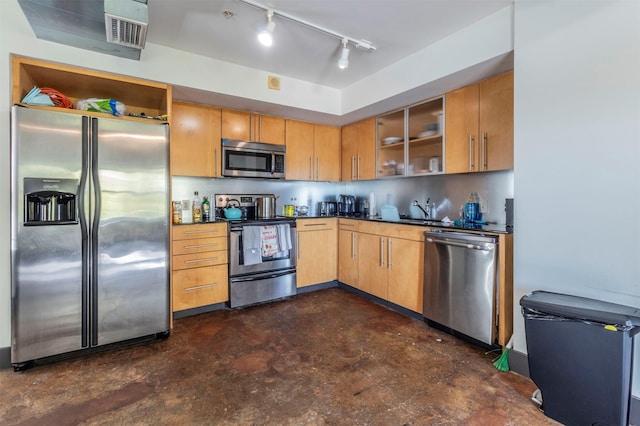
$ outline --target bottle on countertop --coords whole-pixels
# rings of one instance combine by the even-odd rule
[[[197,223],[201,222],[202,218],[201,213],[201,201],[197,191],[194,192],[194,197],[192,203],[192,221],[193,223]]]
[[[210,220],[210,203],[207,196],[203,196],[203,200],[201,205],[202,219],[203,222],[209,222]]]

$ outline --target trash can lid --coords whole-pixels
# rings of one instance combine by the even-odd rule
[[[605,324],[618,325],[628,329],[640,326],[640,308],[636,308],[628,306],[582,297],[543,291],[534,291],[521,298],[520,304],[524,309],[528,309],[569,319],[575,319]]]

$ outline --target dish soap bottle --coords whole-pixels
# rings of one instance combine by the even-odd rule
[[[203,200],[201,205],[202,219],[203,222],[209,222],[210,220],[210,203],[207,196],[203,196]]]
[[[194,192],[194,197],[192,203],[192,219],[193,223],[197,223],[201,222],[201,201],[198,194],[198,190]]]

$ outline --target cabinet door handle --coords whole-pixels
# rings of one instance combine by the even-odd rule
[[[361,162],[361,158],[358,154],[357,159],[357,180],[360,180],[361,176],[361,170],[360,166]]]
[[[297,258],[299,261],[300,257],[300,247],[299,238],[300,238],[299,234],[296,233],[296,246]]]
[[[189,231],[185,231],[184,233],[185,235],[189,234],[193,234],[212,233],[217,233],[220,231],[216,229],[212,229],[214,230],[205,230]]]
[[[380,264],[381,268],[384,268],[384,238],[381,237],[380,240],[380,259],[381,263]]]
[[[473,143],[474,139],[473,138],[473,134],[470,133],[469,136],[469,170],[472,171],[474,170],[473,157]]]
[[[482,160],[482,166],[483,170],[487,170],[487,162],[486,149],[487,133],[483,132],[482,133],[482,144],[481,148]]]
[[[351,161],[351,180],[355,180],[356,174],[355,156],[352,156]]]
[[[215,261],[219,259],[218,257],[213,257],[211,258],[207,258],[192,260],[187,260],[184,262],[185,264],[196,263],[212,261]]]
[[[189,245],[183,247],[186,249],[192,249],[204,247],[214,247],[220,245],[217,243],[212,243],[210,244]]]
[[[214,176],[217,177],[218,175],[218,148],[215,148],[214,153]]]
[[[316,170],[316,180],[320,180],[319,175],[320,165],[320,161],[319,157],[316,157],[317,162],[316,160],[317,165]]]
[[[392,243],[391,239],[388,239],[388,248],[387,255],[388,257],[387,266],[390,271],[392,268],[392,253],[391,255],[392,247]]]
[[[212,284],[207,284],[201,285],[185,288],[185,291],[190,291],[207,288],[219,286],[219,283],[210,283]]]
[[[313,171],[312,156],[310,156],[309,159],[309,179],[312,180],[313,178]]]
[[[352,233],[352,239],[351,243],[352,247],[352,259],[355,258],[355,233]]]

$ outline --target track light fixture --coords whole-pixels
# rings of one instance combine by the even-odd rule
[[[272,20],[274,13],[272,10],[267,10],[267,19],[268,21],[265,29],[258,34],[258,39],[260,43],[267,47],[272,45],[273,41],[273,34],[275,27],[275,22]]]
[[[343,50],[342,48],[341,56],[338,62],[338,66],[340,69],[344,69],[348,68],[349,64],[348,56],[350,51],[347,46],[348,42],[346,38],[342,40]]]
[[[267,12],[267,21],[266,29],[259,34],[258,38],[261,43],[266,46],[271,46],[273,42],[273,32],[276,24],[272,20],[274,15],[284,18],[338,39],[341,40],[343,47],[338,65],[342,69],[348,68],[349,63],[348,58],[350,51],[347,46],[350,42],[357,48],[363,49],[369,51],[375,51],[376,47],[370,42],[365,40],[353,38],[324,27],[319,26],[281,11],[275,10],[267,6],[252,0],[235,0],[237,1],[249,5]]]

